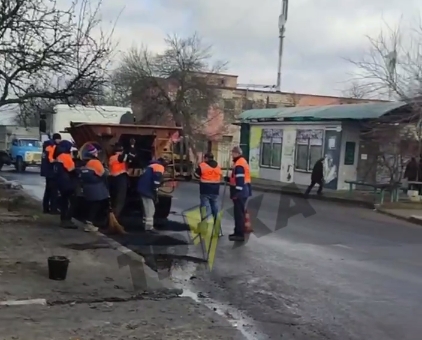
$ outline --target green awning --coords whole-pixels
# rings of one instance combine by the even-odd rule
[[[290,107],[284,107],[268,109],[254,109],[245,111],[239,115],[240,122],[246,123],[255,120],[261,121],[282,119],[291,120],[341,120],[352,119],[356,120],[371,119],[376,119],[394,110],[407,105],[405,102],[379,102],[377,103],[349,104],[339,105]]]

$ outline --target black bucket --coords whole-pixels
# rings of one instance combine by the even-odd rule
[[[48,258],[48,260],[49,278],[52,280],[56,280],[61,281],[66,279],[68,268],[69,263],[69,259],[63,256],[53,256]]]

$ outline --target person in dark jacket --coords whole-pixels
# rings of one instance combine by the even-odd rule
[[[220,186],[222,174],[222,171],[218,164],[214,159],[213,153],[208,153],[204,155],[204,161],[200,163],[196,170],[194,175],[199,179],[200,183],[200,203],[201,219],[204,220],[208,219],[209,216],[213,216],[215,222],[217,221],[218,215],[218,199],[220,190]]]
[[[312,171],[311,178],[311,183],[308,187],[305,193],[306,198],[307,197],[312,189],[317,183],[319,186],[317,193],[318,195],[322,194],[323,185],[324,181],[324,168],[323,161],[324,163],[324,158],[320,158],[315,164]]]
[[[56,149],[57,151],[57,156],[54,165],[55,180],[61,196],[60,203],[60,218],[62,227],[74,229],[78,228],[71,222],[74,204],[74,193],[75,191],[77,178],[75,166],[71,153],[72,143],[66,140],[59,143]]]
[[[136,142],[134,138],[131,138],[129,144],[130,142],[130,144],[127,150],[125,150],[125,154],[127,155],[127,163],[129,168],[137,168],[141,165],[140,164],[138,157],[136,147]]]
[[[139,179],[137,189],[141,199],[143,210],[143,222],[145,226],[145,231],[155,232],[154,225],[155,205],[158,200],[158,190],[160,186],[162,181],[166,163],[163,158],[160,158],[155,161],[151,162]]]
[[[407,179],[409,181],[417,181],[418,175],[418,164],[415,157],[412,157],[410,161],[408,162],[406,166],[405,171],[403,178]]]
[[[229,240],[232,241],[242,242],[246,240],[244,235],[245,229],[246,206],[248,198],[252,195],[250,169],[247,161],[242,154],[242,150],[238,145],[232,149],[233,167],[232,172],[230,177],[225,177],[225,180],[229,182],[230,186],[230,197],[233,201],[235,226],[233,234],[229,235]]]
[[[107,181],[108,175],[109,173],[98,158],[98,150],[92,145],[88,145],[85,150],[84,159],[85,164],[80,168],[80,177],[82,182],[83,192],[85,200],[89,206],[89,212],[85,231],[96,231],[99,229],[93,225],[102,208],[109,199],[109,193]]]
[[[60,134],[54,134],[52,139],[47,141],[43,143],[43,148],[40,175],[46,179],[45,184],[45,188],[43,200],[43,212],[45,213],[58,214],[57,206],[58,198],[58,191],[56,183],[54,179],[54,173],[53,164],[55,160],[54,156],[55,150],[57,146],[61,140]]]

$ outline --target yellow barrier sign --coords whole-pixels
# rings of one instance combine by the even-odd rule
[[[184,212],[187,224],[189,225],[191,236],[194,241],[194,245],[199,245],[200,240],[202,239],[204,243],[205,249],[208,256],[208,262],[209,270],[212,270],[218,245],[219,238],[221,227],[221,221],[223,213],[222,210],[219,214],[215,225],[212,215],[209,219],[201,217],[207,215],[204,207],[201,215],[201,208],[198,206]]]

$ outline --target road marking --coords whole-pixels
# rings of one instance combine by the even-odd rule
[[[0,302],[0,306],[13,306],[32,305],[43,305],[43,306],[47,305],[47,303],[46,299],[32,299],[28,300],[12,300],[2,301]]]
[[[333,244],[332,246],[340,248],[342,248],[350,250],[358,250],[356,249],[351,247],[343,244]]]

